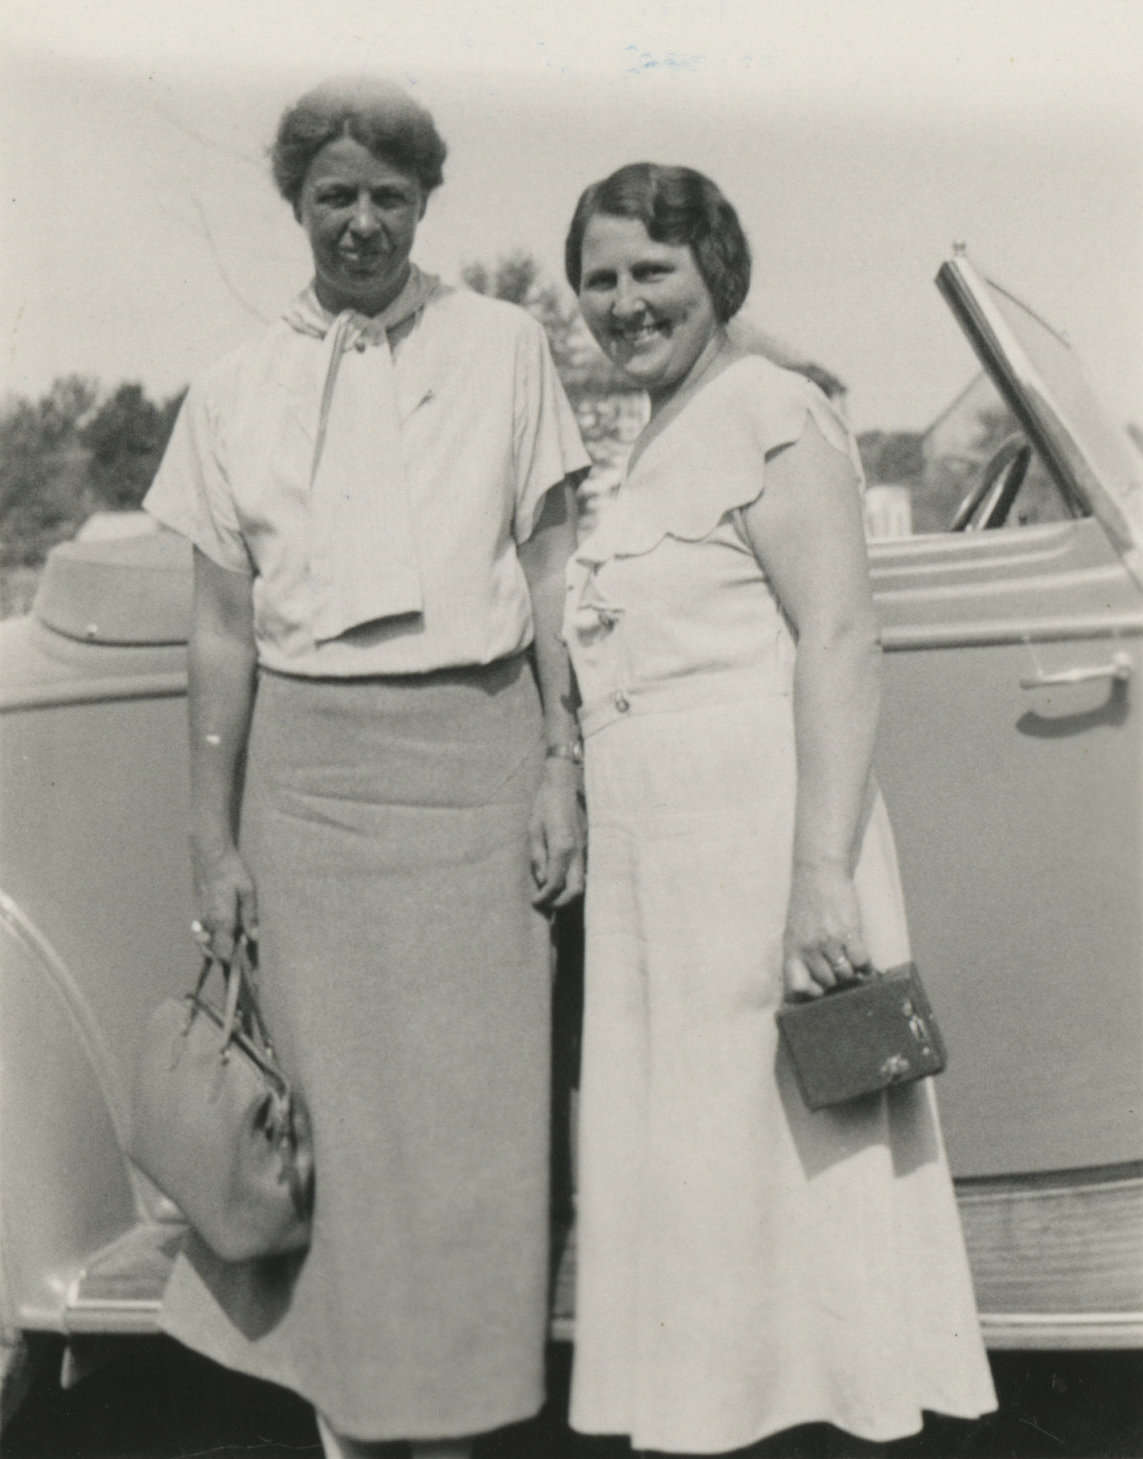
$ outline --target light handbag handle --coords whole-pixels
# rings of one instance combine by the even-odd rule
[[[241,1036],[247,1049],[265,1066],[276,1074],[276,1057],[258,1001],[246,937],[239,934],[231,960],[227,962],[210,954],[206,955],[193,992],[188,996],[184,1035],[188,1032],[197,1015],[204,1012],[220,1027],[219,1057],[225,1060],[234,1041]],[[225,981],[225,998],[221,1014],[203,997],[206,984],[216,968],[223,974]]]

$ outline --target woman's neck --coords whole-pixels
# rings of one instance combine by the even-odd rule
[[[731,354],[731,345],[724,327],[720,326],[711,336],[685,376],[660,391],[648,391],[650,406],[650,420],[655,420],[662,412],[670,407],[677,409],[696,391],[716,367],[728,361],[727,356]]]
[[[315,279],[315,291],[319,301],[327,311],[335,315],[347,310],[371,318],[383,313],[399,296],[408,282],[411,272],[411,264],[407,263],[399,278],[391,283],[382,291],[371,296],[367,294],[352,299],[332,288],[319,277]]]
[[[742,351],[730,341],[724,330],[720,328],[704,348],[688,373],[672,390],[653,396],[648,392],[651,402],[650,418],[637,438],[627,459],[626,471],[629,476],[643,453],[681,411],[693,396],[734,361],[742,357]]]

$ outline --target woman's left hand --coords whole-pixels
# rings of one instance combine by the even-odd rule
[[[861,922],[853,879],[847,868],[838,862],[796,862],[794,869],[783,946],[784,989],[787,1000],[819,996],[868,967],[870,961],[862,933]]]
[[[568,904],[584,892],[585,819],[580,797],[580,772],[575,764],[561,757],[546,760],[543,776],[534,801],[529,828],[529,842],[532,874],[537,889],[532,899],[534,906],[550,911]]]

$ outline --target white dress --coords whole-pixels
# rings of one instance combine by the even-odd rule
[[[846,430],[815,386],[756,357],[737,361],[694,397],[647,450],[569,567],[566,633],[582,695],[590,837],[578,1216],[578,1279],[571,1423],[582,1432],[629,1434],[636,1448],[710,1453],[741,1447],[794,1425],[825,1420],[871,1441],[915,1433],[926,1409],[972,1418],[996,1406],[931,1087],[926,1082],[818,1114],[805,1110],[778,1045],[774,1015],[781,998],[781,951],[794,821],[793,641],[780,607],[733,516],[764,489],[766,454],[799,438],[808,418],[861,470]],[[878,796],[867,823],[856,877],[868,945],[881,967],[908,959],[907,931],[890,825]]]

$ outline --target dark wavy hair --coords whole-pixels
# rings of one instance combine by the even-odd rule
[[[565,242],[565,267],[568,281],[578,294],[581,280],[583,238],[590,219],[598,214],[642,221],[650,238],[656,242],[689,246],[712,299],[718,319],[724,324],[739,311],[748,293],[751,274],[751,250],[734,208],[712,180],[692,168],[645,163],[628,164],[585,189],[578,201]]]
[[[283,113],[270,151],[274,180],[281,195],[298,215],[302,188],[311,163],[324,146],[339,136],[349,136],[376,156],[415,178],[426,196],[443,182],[443,164],[448,151],[430,113],[399,86],[381,78],[364,76],[330,79],[305,94]]]

